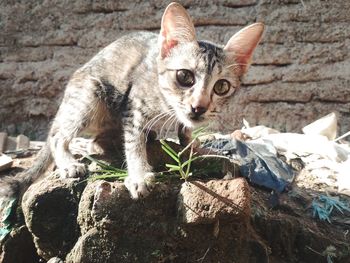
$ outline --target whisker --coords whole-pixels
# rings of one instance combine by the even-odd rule
[[[162,137],[163,130],[164,128],[167,123],[172,120],[172,119],[175,115],[175,111],[163,124],[160,130],[159,136],[160,135],[162,138],[163,136]]]
[[[150,119],[144,126],[142,130],[142,132],[155,121],[157,121],[157,118],[162,118],[168,114],[168,112],[163,112],[159,114]]]
[[[171,115],[174,110],[172,109],[166,112],[163,112],[157,115],[148,121],[144,126],[140,134],[141,135],[145,130],[145,135],[146,143],[149,134],[153,126],[158,122],[165,117],[170,114]]]
[[[165,112],[163,112],[155,116],[147,122],[144,126],[142,130],[143,132],[145,129],[149,129],[149,127],[151,127],[157,122],[171,113],[172,113],[172,110]]]
[[[177,121],[178,121],[176,116],[174,113],[173,118],[173,120],[171,122],[168,126],[167,130],[166,131],[165,138],[168,138],[168,134],[170,129],[173,127],[175,121],[175,125]],[[176,126],[175,127],[176,129]]]

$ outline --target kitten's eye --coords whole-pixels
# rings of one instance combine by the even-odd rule
[[[231,86],[230,82],[224,79],[221,79],[216,82],[214,86],[214,91],[216,95],[222,96],[226,95],[229,91],[231,87]]]
[[[190,87],[194,85],[195,81],[194,75],[193,72],[190,71],[185,69],[181,69],[176,71],[176,78],[179,84],[184,87]]]

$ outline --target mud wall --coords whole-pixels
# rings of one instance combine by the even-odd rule
[[[210,40],[224,44],[233,34],[245,25],[258,21],[264,22],[267,26],[265,36],[254,57],[254,63],[244,82],[244,87],[238,92],[233,100],[227,128],[240,127],[243,116],[252,124],[264,124],[285,131],[298,131],[307,123],[332,111],[337,111],[339,118],[340,133],[350,130],[350,2],[341,0],[328,1],[288,0],[241,0],[187,1],[179,1],[188,9],[194,20],[199,38]],[[70,75],[100,49],[124,33],[139,30],[158,31],[163,10],[170,1],[136,1],[92,0],[88,1],[48,0],[6,0],[0,2],[0,131],[6,130],[11,134],[24,133],[32,138],[43,139],[46,135],[49,123],[57,110],[64,88]]]

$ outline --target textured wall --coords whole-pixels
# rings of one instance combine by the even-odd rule
[[[243,26],[256,21],[263,21],[267,26],[265,36],[255,55],[253,66],[245,79],[244,86],[232,101],[230,128],[239,127],[243,116],[253,124],[264,124],[286,131],[300,131],[301,127],[311,121],[332,111],[339,113],[341,133],[350,130],[350,1],[336,0],[332,1],[304,0],[237,0],[191,1],[179,1],[188,9],[194,20],[199,38],[203,38],[224,44],[232,34]],[[11,133],[24,133],[33,138],[44,138],[49,124],[57,109],[65,85],[70,75],[102,47],[108,44],[124,33],[137,30],[147,30],[158,31],[162,12],[169,1],[144,1],[92,0],[88,1],[52,0],[27,0],[19,1],[5,0],[0,2],[0,130],[6,130]]]

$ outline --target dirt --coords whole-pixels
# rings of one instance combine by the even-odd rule
[[[118,240],[118,253],[113,240],[102,241],[110,247],[109,253],[114,252],[118,254],[118,262],[146,262],[139,258],[147,258],[147,262],[243,262],[241,258],[249,258],[249,262],[345,262],[350,262],[349,230],[350,226],[348,213],[335,213],[331,218],[331,223],[313,218],[311,206],[314,199],[321,195],[332,195],[331,192],[322,191],[319,186],[317,191],[307,187],[306,181],[300,184],[303,179],[301,174],[288,192],[276,195],[265,189],[250,184],[250,195],[251,201],[250,216],[247,227],[242,227],[238,222],[234,223],[223,220],[220,224],[220,234],[217,239],[213,238],[211,246],[206,234],[215,230],[215,224],[197,226],[195,230],[183,230],[196,239],[190,239],[186,242],[179,243],[173,240],[167,239],[166,249],[154,250],[154,244],[150,243],[152,239],[145,238],[135,242],[137,236],[130,229],[138,227],[146,215],[132,219],[132,227],[125,232],[125,237]],[[104,253],[95,244],[96,238],[104,234],[96,229],[86,227],[85,238],[79,241],[96,249],[89,254],[96,259],[96,253]],[[9,172],[14,174],[30,166],[35,158],[35,151],[32,155],[28,154],[18,154],[14,161],[13,167]],[[242,249],[237,252],[237,240],[231,238],[237,236],[237,232],[244,242]],[[161,217],[166,221],[171,221],[174,214],[170,212]],[[174,188],[173,198],[180,182],[170,183],[170,189]],[[34,250],[25,250],[30,251],[27,258],[33,258],[33,263],[38,259],[38,255],[29,255]],[[339,197],[344,201],[350,203],[350,198],[344,195]],[[167,201],[160,196],[159,204]],[[89,262],[86,256],[85,261],[81,258],[79,262]],[[160,241],[165,237],[160,234],[159,235]],[[148,257],[141,252],[146,250]],[[235,261],[228,261],[229,258],[235,258]],[[32,243],[28,241],[28,245],[32,247]],[[147,233],[147,226],[143,232]],[[6,173],[2,171],[1,176]]]

